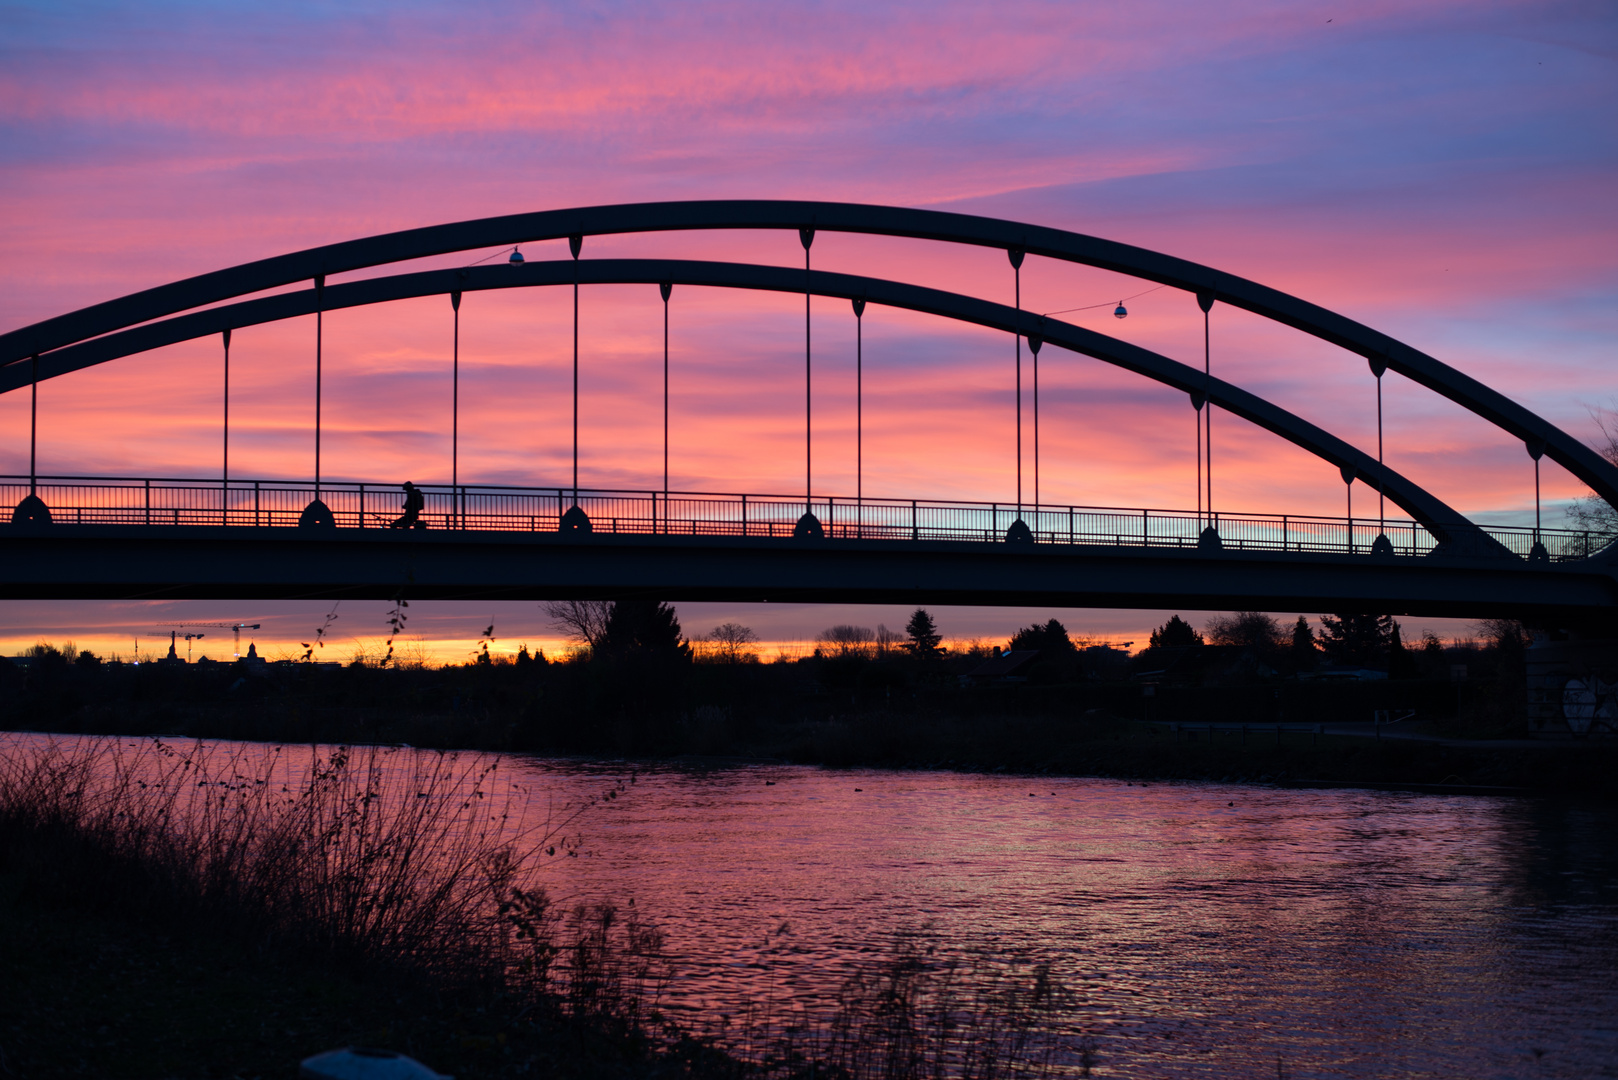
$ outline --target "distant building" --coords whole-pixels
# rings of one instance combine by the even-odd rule
[[[1026,682],[1028,670],[1040,655],[1039,650],[1010,650],[985,661],[962,676],[963,684],[976,684],[996,682]]]

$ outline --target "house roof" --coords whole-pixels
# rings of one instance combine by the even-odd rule
[[[987,660],[967,673],[968,678],[992,678],[1013,675],[1021,668],[1040,655],[1038,650],[1013,650]]]

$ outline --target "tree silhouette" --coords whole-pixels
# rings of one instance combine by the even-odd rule
[[[1318,648],[1314,633],[1307,618],[1300,614],[1292,632],[1291,644],[1294,661],[1300,669],[1308,669],[1314,666],[1318,657]]]
[[[1593,493],[1575,499],[1568,509],[1569,522],[1572,528],[1591,531],[1606,540],[1618,535],[1618,511],[1602,497]],[[1603,410],[1602,414],[1594,416],[1605,444],[1596,447],[1597,451],[1612,464],[1618,465],[1618,424],[1613,423],[1614,415],[1611,411]]]
[[[598,650],[606,655],[622,657],[637,656],[689,659],[690,646],[685,642],[675,610],[671,605],[653,600],[617,600],[611,604]]]
[[[1204,645],[1204,638],[1191,625],[1176,614],[1172,616],[1165,624],[1152,632],[1149,641],[1149,648],[1183,648]]]
[[[1403,645],[1399,623],[1394,621],[1389,641],[1388,664],[1390,679],[1406,679],[1415,678],[1420,675],[1420,669],[1414,654]]]
[[[712,654],[726,663],[735,664],[757,660],[751,646],[759,640],[755,632],[749,627],[733,622],[725,622],[716,627],[706,636],[705,640],[715,646]]]
[[[1053,617],[1045,624],[1036,623],[1020,630],[1014,635],[1008,644],[1010,650],[1036,650],[1048,655],[1070,653],[1074,652],[1075,648],[1063,624]]]
[[[1390,615],[1363,614],[1321,615],[1320,646],[1327,657],[1336,663],[1361,665],[1380,663],[1386,659],[1394,632],[1394,621]]]
[[[938,633],[933,617],[924,609],[917,607],[904,628],[909,640],[906,646],[912,654],[920,657],[937,656],[941,651],[942,636]]]
[[[834,647],[838,656],[866,655],[876,640],[876,633],[868,628],[845,624],[839,624],[823,630],[817,637],[818,642]]]
[[[1267,649],[1276,647],[1282,639],[1281,628],[1275,619],[1261,612],[1243,611],[1226,615],[1216,616],[1210,619],[1207,628],[1207,638],[1212,644]]]
[[[541,603],[541,608],[550,620],[554,628],[562,632],[574,643],[598,650],[602,645],[613,603],[603,600],[570,600]]]

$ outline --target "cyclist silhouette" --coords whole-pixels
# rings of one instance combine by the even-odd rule
[[[407,528],[426,529],[426,523],[420,519],[420,513],[424,509],[425,501],[423,493],[411,482],[407,481],[403,485],[405,497],[402,507],[404,512],[402,516],[390,524],[389,528]]]

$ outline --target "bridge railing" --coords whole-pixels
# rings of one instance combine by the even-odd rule
[[[1305,515],[1203,514],[1169,509],[1023,505],[1020,514],[1039,544],[1196,548],[1205,527],[1214,526],[1225,549],[1307,553],[1370,553],[1379,533],[1386,532],[1395,555],[1429,554],[1438,542],[1421,524],[1408,520],[1347,519]],[[69,524],[295,527],[317,489],[309,482],[259,480],[203,481],[186,479],[66,477],[39,477],[36,490],[58,523]],[[801,496],[686,492],[578,490],[576,499],[598,533],[789,537],[807,505]],[[828,537],[998,542],[1019,516],[1017,504],[816,496],[809,504]],[[576,496],[569,488],[423,484],[422,528],[511,532],[554,532]],[[318,491],[340,529],[385,529],[401,515],[401,490],[396,484],[323,483]],[[1553,562],[1582,560],[1614,539],[1601,533],[1492,526],[1478,529],[1513,554],[1528,559],[1537,539]],[[27,476],[0,476],[0,505],[16,505],[30,490]]]

